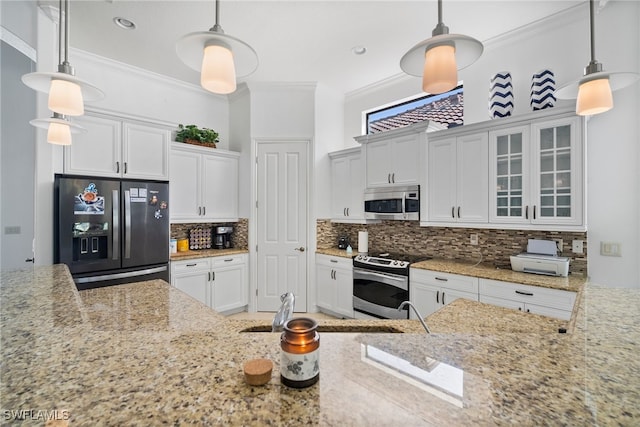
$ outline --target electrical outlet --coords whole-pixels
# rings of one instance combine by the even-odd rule
[[[582,240],[573,240],[572,243],[572,252],[575,254],[583,254],[584,252],[584,241]]]
[[[556,242],[556,244],[557,252],[561,253],[563,250],[563,239],[557,238],[551,239]]]
[[[476,234],[471,234],[470,237],[470,244],[473,245],[478,245],[478,235]]]

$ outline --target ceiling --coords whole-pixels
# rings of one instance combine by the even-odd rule
[[[437,0],[392,1],[343,0],[339,1],[290,0],[220,0],[220,22],[225,32],[246,42],[258,52],[259,66],[256,72],[243,80],[259,82],[320,82],[342,93],[346,93],[401,73],[399,62],[403,54],[416,43],[429,37],[437,22]],[[191,32],[208,30],[215,22],[214,1],[101,0],[79,1],[70,2],[70,46],[184,81],[199,84],[199,74],[182,63],[175,53],[175,43],[182,36]],[[506,32],[541,19],[582,3],[587,8],[585,1],[565,0],[528,0],[476,1],[443,0],[443,20],[452,33],[460,33],[485,41]],[[121,17],[134,21],[137,27],[132,31],[119,28],[113,21],[113,17]],[[355,55],[351,49],[363,45],[367,50],[364,55]],[[57,1],[44,1],[52,4],[57,6]]]

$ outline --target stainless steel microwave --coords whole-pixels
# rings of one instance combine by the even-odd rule
[[[365,219],[404,220],[420,220],[420,189],[418,184],[414,186],[371,188],[365,190],[364,200]]]

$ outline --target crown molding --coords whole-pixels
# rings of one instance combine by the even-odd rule
[[[2,26],[0,29],[0,39],[7,44],[17,50],[25,56],[35,63],[37,63],[37,54],[36,50],[23,40],[19,37],[4,27]]]

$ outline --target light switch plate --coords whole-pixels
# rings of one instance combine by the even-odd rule
[[[470,237],[470,244],[473,245],[478,245],[478,235],[476,234],[471,234]]]
[[[621,243],[617,242],[600,242],[600,254],[603,256],[608,256],[621,257]]]
[[[572,252],[575,254],[583,254],[584,252],[584,241],[582,240],[573,240],[572,243]]]

